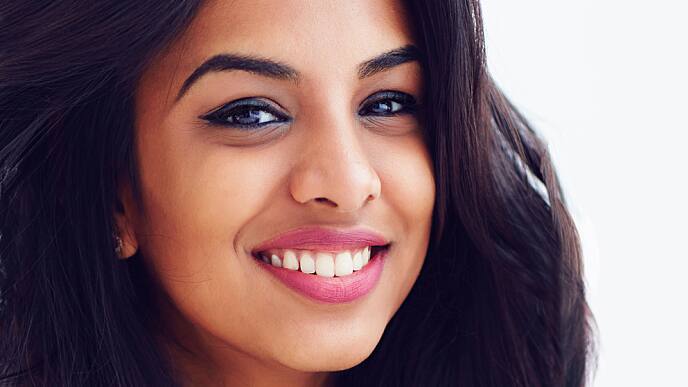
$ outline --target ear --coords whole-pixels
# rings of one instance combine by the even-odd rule
[[[114,217],[116,228],[114,237],[116,246],[121,241],[117,252],[119,259],[127,259],[134,255],[138,249],[138,243],[134,226],[137,213],[137,207],[133,198],[133,194],[128,179],[122,179],[118,185],[118,195],[114,211]]]

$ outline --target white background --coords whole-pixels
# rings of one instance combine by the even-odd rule
[[[635,0],[483,0],[483,12],[489,69],[499,85],[547,139],[583,239],[589,298],[599,329],[599,363],[593,387],[672,386],[688,387],[688,180],[688,3],[678,0],[639,1]]]

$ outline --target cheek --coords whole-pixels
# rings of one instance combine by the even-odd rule
[[[235,243],[237,234],[246,223],[268,202],[268,198],[279,185],[275,177],[282,173],[263,157],[258,163],[255,156],[217,144],[157,136],[154,142],[141,141],[140,164],[144,206],[146,211],[143,221],[141,248],[148,261],[163,280],[167,278],[181,278],[191,281],[205,281],[228,273],[241,282],[245,274],[242,267],[235,264],[242,251]],[[171,282],[172,291],[181,285]]]
[[[220,145],[187,140],[164,139],[160,135],[153,144],[142,141],[140,162],[143,198],[146,211],[140,247],[147,264],[160,282],[161,287],[184,317],[198,326],[206,327],[214,335],[228,337],[239,340],[247,336],[244,327],[251,326],[252,315],[257,309],[245,308],[245,300],[263,292],[250,282],[255,275],[247,264],[241,246],[235,245],[237,235],[247,223],[267,205],[280,187],[278,176],[283,174],[283,163],[261,156]]]
[[[405,235],[416,235],[420,229],[429,226],[435,199],[435,185],[432,161],[426,147],[419,133],[395,140],[392,144],[379,144],[375,146],[376,151],[371,148],[370,152],[373,156],[381,179],[385,201],[390,205],[403,221]],[[386,149],[380,153],[379,149]]]
[[[413,135],[391,140],[382,138],[386,143],[370,143],[369,154],[374,154],[373,159],[381,179],[383,204],[399,227],[397,235],[404,235],[393,254],[395,269],[393,275],[386,278],[386,284],[389,294],[387,300],[395,299],[397,306],[401,304],[415,282],[424,262],[427,250],[432,222],[432,215],[435,199],[435,185],[432,161],[425,145],[420,136]],[[382,148],[386,152],[379,152]]]

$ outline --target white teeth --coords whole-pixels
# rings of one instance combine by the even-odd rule
[[[362,254],[360,250],[353,255],[352,262],[352,267],[354,271],[357,271],[361,269],[363,265],[362,256]]]
[[[310,253],[306,252],[303,252],[300,258],[300,269],[303,273],[312,274],[316,272],[315,263],[314,259],[313,258]]]
[[[266,251],[258,256],[264,262],[270,264],[275,267],[284,268],[289,270],[298,271],[308,274],[316,274],[325,277],[340,277],[349,275],[356,271],[362,270],[368,263],[371,257],[371,246],[366,247],[358,250],[341,251],[336,253],[286,249],[282,250]]]
[[[335,267],[335,276],[343,276],[347,275],[352,274],[353,270],[353,265],[351,253],[347,251],[347,252],[338,253],[335,257],[334,263]]]
[[[323,253],[317,253],[315,261],[315,268],[316,274],[321,276],[328,277],[334,277],[335,273],[334,263],[334,259],[331,254]]]
[[[282,267],[282,263],[280,257],[274,254],[271,257],[271,262],[273,266],[278,267]]]
[[[291,250],[287,250],[284,252],[284,256],[283,267],[292,270],[299,270],[299,263],[295,253]]]

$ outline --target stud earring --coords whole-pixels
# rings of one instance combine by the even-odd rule
[[[113,234],[113,236],[115,240],[116,245],[115,250],[116,254],[120,257],[122,256],[123,242],[121,238],[117,235]]]

